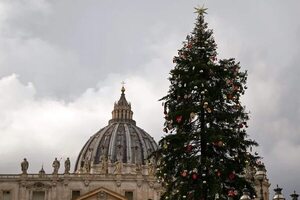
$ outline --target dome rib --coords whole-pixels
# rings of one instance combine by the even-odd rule
[[[125,130],[126,139],[127,149],[127,162],[130,163],[132,162],[132,156],[131,145],[132,147],[131,143],[131,139],[129,129],[127,124],[124,124]]]
[[[94,159],[94,163],[99,163],[101,159],[100,156],[101,158],[101,147],[100,145],[102,140],[105,135],[104,133],[111,127],[107,126],[102,129],[103,130],[97,131],[99,132],[95,134],[98,135],[97,142],[96,140],[96,145],[97,149],[93,151],[93,155],[92,155]]]
[[[90,140],[88,140],[83,147],[80,152],[78,157],[76,161],[75,167],[75,171],[74,169],[75,173],[80,167],[80,160],[82,160],[82,156],[85,154],[83,152],[86,146],[88,145],[89,141]]]
[[[142,163],[144,164],[143,162],[146,158],[147,153],[145,152],[145,148],[146,146],[144,140],[142,138],[140,130],[136,127],[134,125],[133,129],[134,128],[136,132],[139,139],[139,143],[140,143],[142,151],[142,156],[141,154],[142,158]]]
[[[108,151],[108,159],[113,160],[113,156],[115,151],[115,141],[117,132],[119,125],[119,123],[116,123],[112,134],[110,139],[110,143]]]

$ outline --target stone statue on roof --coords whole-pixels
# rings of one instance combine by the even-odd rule
[[[24,159],[21,163],[21,169],[23,174],[27,174],[27,169],[28,171],[29,164],[26,158],[24,158]]]
[[[60,161],[56,160],[58,159],[56,157],[55,160],[53,162],[52,167],[54,168],[53,173],[54,174],[58,174],[58,171],[60,167]]]

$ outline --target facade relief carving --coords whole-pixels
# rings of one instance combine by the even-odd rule
[[[99,192],[97,196],[97,200],[107,200],[107,195],[104,191],[100,191],[102,192]]]
[[[106,157],[102,157],[101,164],[100,173],[103,174],[107,174],[108,172],[108,162]]]
[[[43,191],[41,190],[47,190],[51,188],[52,187],[51,184],[47,183],[39,182],[35,182],[33,183],[27,182],[26,187],[28,189],[37,191],[39,190]]]
[[[123,166],[121,161],[117,160],[114,164],[115,168],[113,173],[116,174],[122,174],[122,168]]]
[[[83,170],[85,173],[89,173],[90,171],[91,164],[89,159],[87,158],[85,158],[84,162],[84,166]]]
[[[153,162],[152,161],[151,159],[150,162],[149,160],[147,165],[148,167],[148,175],[150,176],[154,176],[155,174],[155,167]]]

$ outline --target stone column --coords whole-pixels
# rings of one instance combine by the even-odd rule
[[[136,192],[136,198],[139,199],[145,199],[145,195],[143,189],[143,178],[142,174],[137,174],[136,179],[136,185],[137,183]]]
[[[26,196],[25,192],[24,187],[21,186],[19,190],[19,198],[17,199],[24,200],[25,200],[25,194]]]
[[[51,193],[51,200],[58,200],[57,197],[57,183],[55,179],[52,183],[51,191],[48,192]]]
[[[33,198],[33,193],[32,189],[29,193],[29,200],[32,200]],[[27,199],[28,199],[28,198],[27,197]]]

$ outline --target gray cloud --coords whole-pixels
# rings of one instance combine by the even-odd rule
[[[81,147],[91,134],[107,124],[114,101],[118,99],[120,83],[124,79],[127,83],[127,97],[132,103],[138,125],[146,130],[158,140],[160,136],[163,122],[161,105],[157,100],[165,94],[169,84],[167,80],[168,74],[173,65],[172,59],[185,37],[193,29],[195,17],[192,7],[204,4],[209,8],[207,18],[210,28],[214,29],[220,58],[235,57],[249,73],[248,90],[243,100],[251,113],[249,135],[260,143],[258,150],[264,158],[273,189],[277,183],[284,187],[286,196],[295,189],[300,191],[298,177],[299,162],[297,156],[300,149],[299,130],[299,97],[298,74],[300,30],[299,11],[300,4],[297,0],[285,2],[277,0],[237,2],[232,0],[224,2],[216,1],[192,1],[174,0],[143,2],[135,0],[125,2],[88,0],[42,1],[20,0],[13,1],[3,0],[0,3],[0,119],[0,141],[1,157],[7,162],[0,166],[1,173],[15,173],[19,171],[19,161],[25,156],[30,158],[32,171],[38,171],[43,162],[47,171],[53,158],[70,156],[73,162]]]

